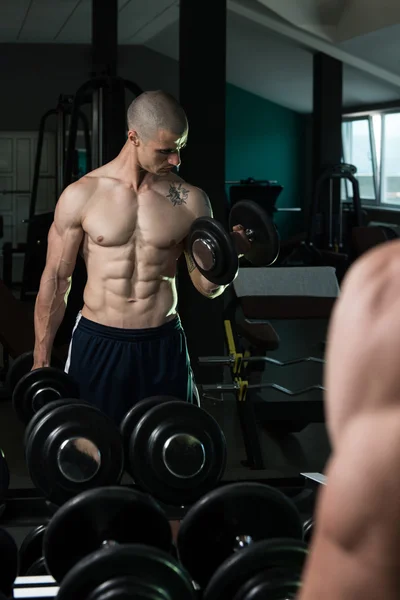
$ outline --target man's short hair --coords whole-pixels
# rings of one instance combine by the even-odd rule
[[[127,112],[127,121],[129,130],[133,130],[138,133],[139,137],[146,141],[154,138],[159,130],[164,130],[181,136],[187,130],[188,126],[187,118],[183,109],[175,98],[162,90],[145,92],[139,95],[130,105]]]

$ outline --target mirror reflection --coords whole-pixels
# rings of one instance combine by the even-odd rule
[[[73,482],[83,482],[90,481],[96,475],[100,468],[101,462],[101,453],[95,444],[87,438],[71,438],[62,443],[58,452],[57,460],[59,469],[66,479]]]
[[[33,347],[44,349],[34,368],[48,362],[69,375],[79,387],[79,400],[96,404],[118,425],[130,407],[147,395],[172,395],[197,404],[212,415],[226,436],[228,461],[223,483],[274,477],[275,482],[296,474],[301,494],[304,478],[299,473],[323,473],[331,451],[323,402],[323,364],[309,360],[284,369],[279,362],[311,357],[323,360],[329,344],[327,329],[342,279],[354,260],[372,247],[400,236],[400,65],[397,48],[399,28],[394,10],[382,10],[380,3],[344,0],[233,2],[224,16],[225,4],[187,1],[174,2],[3,0],[0,44],[8,59],[2,61],[2,108],[0,115],[0,524],[14,535],[19,548],[32,527],[47,523],[53,512],[46,495],[59,478],[68,489],[95,487],[108,463],[111,435],[97,447],[101,431],[77,427],[60,437],[51,458],[55,473],[47,471],[41,458],[55,429],[43,436],[42,451],[31,462],[22,414],[35,413],[55,397],[44,384],[25,396],[12,396],[19,381],[33,369]],[[189,248],[188,236],[195,218],[213,215],[230,234],[229,213],[241,200],[256,202],[277,227],[282,251],[272,268],[258,267],[243,257],[235,283],[217,289],[203,280],[221,273],[231,264],[214,245],[201,238],[189,246],[194,260],[206,277],[188,269],[178,253]],[[208,472],[210,441],[201,444],[177,436],[158,451],[180,489],[189,488],[191,476]],[[317,178],[326,166],[338,163],[355,165],[362,211],[357,210],[352,180],[326,180],[314,212]],[[165,101],[128,113],[128,106],[144,91],[166,91],[187,110],[187,122]],[[68,288],[51,261],[59,252],[53,242],[55,208],[67,230],[61,272],[70,274]],[[95,331],[89,352],[81,341],[89,324],[76,318],[85,305]],[[152,348],[146,361],[128,356],[127,348],[138,348]],[[88,183],[90,200],[78,198],[72,192]],[[35,593],[19,588],[15,596],[34,597]],[[293,398],[281,390],[307,391]],[[108,344],[128,359],[114,358]],[[310,245],[309,230],[315,223],[316,234]],[[299,414],[300,401],[308,414]]]

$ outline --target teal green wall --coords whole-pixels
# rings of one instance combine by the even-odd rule
[[[227,83],[226,100],[226,180],[237,180],[252,177],[256,179],[276,180],[284,189],[278,199],[276,207],[304,206],[305,135],[305,118],[299,114]],[[304,216],[300,213],[276,213],[274,218],[282,238],[295,234],[302,229]]]

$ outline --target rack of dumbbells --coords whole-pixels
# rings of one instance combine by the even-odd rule
[[[9,473],[5,456],[0,453],[0,598],[43,598],[107,600],[119,598],[155,599],[254,600],[263,598],[286,599],[295,597],[299,588],[310,535],[316,490],[304,476],[284,481],[223,482],[226,460],[226,441],[218,423],[203,408],[169,397],[155,397],[144,400],[131,409],[118,427],[95,407],[79,400],[74,382],[62,370],[52,367],[31,371],[33,354],[27,353],[16,360],[9,373],[15,413],[26,426],[24,440],[25,458],[35,490],[9,490]],[[9,532],[16,526],[32,527],[19,549]],[[125,473],[131,477],[126,484],[121,483]]]

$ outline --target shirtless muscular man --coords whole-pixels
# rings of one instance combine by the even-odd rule
[[[176,271],[178,259],[184,251],[192,282],[199,292],[210,299],[221,295],[225,288],[211,283],[200,274],[189,254],[185,252],[185,239],[194,220],[199,217],[213,215],[207,195],[172,172],[180,163],[180,154],[187,141],[188,125],[184,111],[174,98],[161,91],[143,93],[133,101],[128,110],[128,138],[119,155],[112,161],[89,173],[66,188],[59,199],[48,238],[48,252],[35,307],[35,327],[34,368],[48,366],[55,336],[65,313],[65,297],[74,268],[78,252],[82,252],[87,268],[87,283],[84,293],[84,305],[76,320],[65,369],[79,385],[81,399],[92,403],[119,423],[130,407],[143,398],[156,395],[169,395],[193,402],[193,382],[185,335],[177,311]]]
[[[320,492],[310,555],[305,571],[302,591],[298,600],[397,600],[400,596],[400,571],[399,566],[400,544],[400,370],[400,241],[394,241],[375,248],[356,262],[347,275],[331,321],[328,339],[325,383],[327,391],[325,396],[327,424],[333,448],[327,471],[327,484]]]

